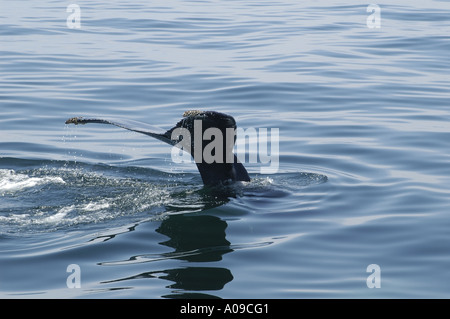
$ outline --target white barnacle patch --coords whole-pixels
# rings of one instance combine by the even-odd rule
[[[187,117],[199,115],[203,114],[205,112],[198,110],[188,110],[183,113],[183,117]]]

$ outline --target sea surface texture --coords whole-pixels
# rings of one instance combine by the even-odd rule
[[[0,298],[448,298],[450,291],[450,1],[392,1],[371,4],[363,1],[216,1],[50,1],[0,1]],[[241,159],[253,180],[215,188],[204,187],[194,162],[178,161],[173,147],[150,137],[105,124],[65,125],[67,118],[97,116],[145,122],[167,131],[180,120],[185,110],[215,110],[234,116],[240,129]]]

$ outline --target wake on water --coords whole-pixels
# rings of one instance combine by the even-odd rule
[[[61,177],[31,177],[25,174],[15,173],[15,171],[6,169],[0,169],[0,195],[4,196],[4,195],[8,193],[12,193],[24,190],[38,186],[43,185],[50,183],[65,183]]]
[[[0,208],[0,233],[33,232],[45,232],[82,225],[95,224],[104,221],[113,220],[122,216],[127,216],[139,218],[145,212],[148,217],[164,210],[157,208],[163,206],[170,197],[169,185],[127,177],[109,176],[105,167],[97,172],[89,171],[74,164],[75,166],[66,165],[65,167],[41,168],[17,171],[9,169],[0,169],[0,194],[2,201]]]
[[[211,189],[203,187],[200,177],[195,174],[171,174],[151,169],[139,167],[119,167],[104,165],[93,165],[71,162],[50,162],[34,161],[31,166],[21,169],[0,169],[0,234],[16,234],[50,232],[63,229],[70,230],[80,227],[101,227],[103,223],[108,223],[109,228],[142,221],[163,219],[165,215],[198,212],[225,204],[233,197],[247,196],[271,197],[288,196],[290,187],[299,187],[326,182],[326,175],[307,173],[285,174],[254,177],[250,183],[238,183],[219,189]]]

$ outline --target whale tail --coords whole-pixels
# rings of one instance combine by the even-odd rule
[[[187,111],[183,114],[183,118],[172,128],[164,132],[160,129],[142,122],[108,118],[89,118],[77,117],[69,119],[64,123],[69,124],[85,124],[92,123],[113,125],[128,130],[140,133],[157,139],[170,145],[180,147],[192,155],[205,185],[214,185],[228,182],[229,181],[250,181],[250,178],[244,166],[232,152],[236,138],[235,133],[236,127],[236,123],[233,117],[219,112],[211,111]]]

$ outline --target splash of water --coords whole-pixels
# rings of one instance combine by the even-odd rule
[[[3,196],[8,193],[12,193],[39,186],[52,183],[57,184],[65,184],[64,180],[60,177],[56,176],[32,177],[25,174],[16,173],[14,170],[0,169],[0,195]]]

